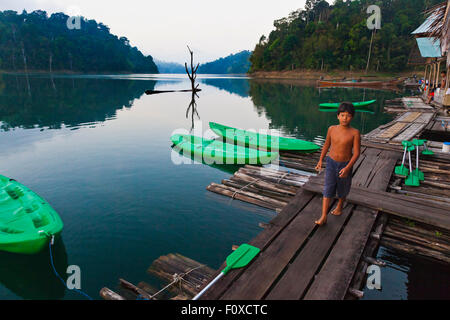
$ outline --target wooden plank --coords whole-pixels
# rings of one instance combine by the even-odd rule
[[[408,198],[385,192],[377,192],[373,190],[365,190],[361,188],[352,188],[352,189],[347,198],[348,201],[357,205],[361,205],[376,210],[381,211],[401,217],[406,218],[449,230],[450,230],[450,215],[448,207],[437,208],[437,204],[423,200],[422,204],[409,201]],[[323,190],[323,186],[319,184],[311,183],[305,189],[309,191],[313,191],[319,193]]]
[[[352,181],[352,186],[365,186],[366,182],[369,177],[371,173],[372,168],[374,167],[378,159],[378,156],[383,152],[382,150],[374,149],[370,148],[372,149],[368,149],[365,153],[365,158],[363,164],[362,164],[360,169],[358,169],[357,174],[362,176],[358,179],[356,181]],[[354,178],[356,174],[357,173],[355,173]]]
[[[405,113],[396,119],[397,122],[412,122],[418,118],[421,114],[420,112],[407,112]]]
[[[283,209],[275,218],[271,220],[267,227],[248,243],[262,250],[268,247],[271,242],[289,225],[292,220],[296,218],[298,214],[315,196],[315,194],[302,189],[296,194],[293,200],[286,205]],[[229,272],[226,277],[223,277],[199,299],[203,300],[215,300],[219,299],[232,283],[241,276],[245,269],[236,269]],[[226,266],[223,263],[219,270],[223,269]],[[212,277],[213,278],[219,274],[218,270]]]
[[[283,276],[271,290],[265,299],[272,300],[296,300],[302,298],[318,269],[330,250],[344,224],[349,218],[354,207],[352,204],[345,208],[340,216],[329,215],[326,224],[318,229],[300,252],[293,262],[289,265],[287,270]]]
[[[309,289],[304,298],[307,300],[340,300],[344,299],[348,286],[352,279],[364,248],[369,234],[376,219],[377,213],[373,210],[363,207],[359,207],[354,210],[351,218],[338,240],[331,253],[321,270],[317,275],[312,285]]]
[[[391,140],[398,143],[400,143],[404,140],[410,140],[420,133],[420,131],[427,125],[423,123],[412,123],[407,129],[400,134]]]
[[[310,288],[305,295],[305,299],[344,299],[358,264],[371,230],[376,220],[378,211],[358,206],[353,212],[352,216],[332,250],[326,261],[314,280]],[[370,174],[362,174],[368,177],[365,186],[374,190],[384,190],[386,189],[397,160],[397,153],[388,151],[384,151],[378,157]]]
[[[395,136],[397,135],[402,131],[410,124],[406,122],[398,122],[394,124],[394,125],[383,131],[375,138],[380,139],[390,139]]]
[[[320,216],[322,201],[322,197],[315,197],[302,211],[270,245],[267,249],[260,253],[259,255],[246,270],[239,279],[234,282],[221,298],[225,300],[246,299],[252,300],[257,299],[262,299],[278,276],[293,257],[311,233],[316,227],[314,220]]]
[[[156,276],[169,282],[173,282],[173,274],[184,275],[182,279],[186,280],[177,285],[177,287],[181,287],[183,293],[189,296],[193,296],[200,291],[198,288],[211,280],[215,271],[206,265],[201,264],[198,262],[177,253],[175,254],[170,254],[160,257],[154,261],[147,271],[148,273]]]
[[[419,117],[414,120],[415,123],[424,123],[428,124],[435,115],[434,113],[422,113]]]

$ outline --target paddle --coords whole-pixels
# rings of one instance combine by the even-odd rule
[[[223,276],[227,274],[230,270],[245,267],[260,251],[260,249],[250,245],[246,244],[242,244],[242,245],[226,258],[226,266],[216,278],[212,281],[200,292],[192,300],[197,300],[201,296],[215,283]]]

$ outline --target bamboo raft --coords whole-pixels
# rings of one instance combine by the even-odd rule
[[[212,275],[215,271],[209,267],[196,261],[177,253],[159,257],[154,261],[147,271],[150,274],[167,283],[162,289],[157,289],[145,282],[141,281],[137,286],[123,279],[119,279],[119,284],[116,292],[106,287],[100,289],[100,296],[106,300],[155,300],[159,299],[182,300],[186,300],[190,299],[198,293],[200,287],[210,280]]]

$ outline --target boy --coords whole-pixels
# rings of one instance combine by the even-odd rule
[[[335,197],[336,191],[339,199],[337,206],[331,213],[334,215],[339,216],[342,212],[343,203],[351,188],[352,174],[352,167],[357,160],[360,154],[360,142],[361,144],[360,132],[356,129],[351,127],[350,123],[355,113],[354,105],[348,102],[343,102],[339,107],[337,113],[337,117],[339,121],[339,125],[329,127],[325,143],[318,163],[315,169],[320,172],[322,166],[322,162],[327,153],[329,148],[331,147],[329,155],[326,160],[326,165],[325,184],[323,194],[322,214],[319,220],[314,221],[319,226],[326,223],[327,218],[327,214],[331,199]]]

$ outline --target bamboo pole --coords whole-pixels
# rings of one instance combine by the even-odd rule
[[[215,184],[216,185],[208,185],[207,190],[221,195],[229,197],[233,197],[238,200],[256,205],[271,210],[281,209],[285,206],[277,206],[271,203],[250,197],[247,196],[242,194],[233,192],[229,190],[227,190],[223,188],[219,185]]]
[[[106,287],[105,287],[100,290],[100,296],[105,300],[126,300],[125,298],[118,294]]]
[[[438,87],[439,81],[440,64],[440,63],[441,62],[437,62],[437,69],[436,76],[436,80],[435,84],[436,82],[436,87]],[[441,89],[442,91],[442,88]]]
[[[375,31],[377,29],[373,29],[372,31],[371,40],[370,44],[368,57],[367,62],[365,73],[367,74],[368,72],[370,61],[371,53],[372,49],[372,45]]]

